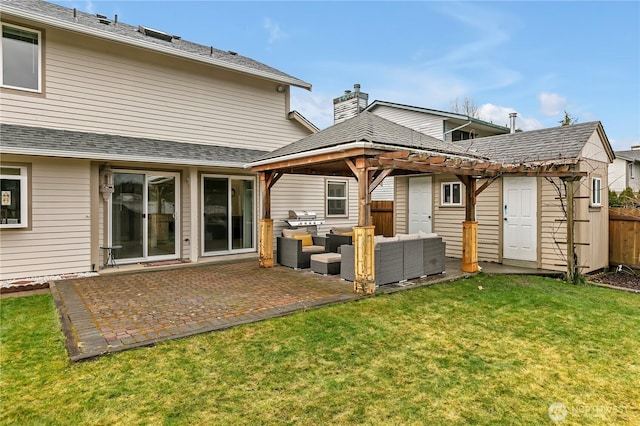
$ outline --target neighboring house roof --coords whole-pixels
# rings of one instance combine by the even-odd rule
[[[362,145],[395,147],[401,149],[412,149],[443,153],[474,158],[481,158],[479,154],[469,152],[458,146],[424,134],[386,119],[367,111],[363,111],[359,115],[344,121],[271,152],[259,157],[253,165],[268,163],[273,159],[306,153],[323,149],[341,150],[345,144],[358,144]]]
[[[120,22],[100,23],[110,21],[110,19],[101,19],[94,15],[78,11],[61,6],[37,0],[1,0],[0,5],[0,12],[4,15],[11,15],[59,28],[102,38],[193,60],[211,65],[310,90],[311,84],[254,60],[231,52],[224,51],[208,46],[198,44],[177,38],[172,38],[170,42],[142,34],[137,27]]]
[[[640,162],[640,149],[636,149],[632,150],[620,151],[615,151],[616,158],[618,158],[633,162]]]
[[[511,130],[507,127],[498,125],[462,114],[454,113],[408,105],[384,101],[376,100],[366,107],[365,111],[371,111],[379,106],[383,106],[428,114],[442,117],[446,119],[452,119],[462,121],[470,121],[480,127],[485,127],[500,132],[507,133]]]
[[[57,157],[91,159],[107,161],[113,160],[189,165],[235,167],[239,167],[265,154],[266,151],[186,143],[163,140],[81,132],[7,124],[0,124],[0,154],[39,155]]]
[[[571,160],[579,159],[580,154],[594,132],[599,131],[605,149],[611,161],[615,158],[600,121],[590,122],[531,131],[485,137],[456,142],[464,148],[486,156],[495,161],[512,164],[516,163]]]

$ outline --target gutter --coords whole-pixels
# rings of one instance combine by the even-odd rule
[[[293,77],[289,78],[237,64],[231,63],[217,59],[179,50],[179,49],[158,45],[148,43],[143,40],[137,40],[122,35],[87,27],[77,23],[64,21],[6,5],[0,5],[0,12],[54,27],[104,39],[162,53],[211,65],[266,79],[272,81],[306,89],[311,91],[312,85],[308,83]]]
[[[126,161],[178,165],[219,167],[236,168],[242,168],[246,165],[241,162],[229,162],[185,159],[165,158],[160,157],[156,158],[145,156],[136,156],[112,154],[92,153],[83,153],[75,151],[63,151],[0,147],[0,154],[28,155],[66,158],[83,159],[107,161]]]

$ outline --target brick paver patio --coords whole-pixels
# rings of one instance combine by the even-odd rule
[[[338,277],[318,275],[308,271],[297,271],[283,267],[260,269],[256,260],[153,271],[104,275],[97,277],[60,281],[52,284],[51,289],[63,326],[70,358],[75,361],[139,346],[151,345],[159,341],[227,328],[232,326],[278,316],[311,307],[357,299],[361,297],[353,293],[352,283],[341,281]]]

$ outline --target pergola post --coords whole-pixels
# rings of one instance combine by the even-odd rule
[[[260,187],[262,203],[262,211],[261,218],[259,222],[259,266],[265,268],[269,268],[274,266],[273,240],[273,219],[271,219],[271,213],[270,209],[271,203],[271,188],[280,177],[282,175],[273,171],[259,173],[260,181]]]
[[[358,225],[354,229],[354,258],[355,263],[354,268],[355,273],[354,282],[354,290],[356,293],[375,294],[374,238],[374,231],[375,227],[371,224],[371,213],[370,194],[369,190],[370,184],[370,177],[367,168],[367,160],[363,157],[357,157],[354,165],[350,162],[347,163],[356,176],[358,183]]]
[[[567,282],[576,283],[579,275],[577,266],[575,250],[574,219],[575,219],[574,202],[574,184],[575,178],[563,178],[565,184],[567,197],[566,196],[567,204],[566,208],[567,240],[566,244],[567,250]]]
[[[479,270],[478,265],[478,242],[477,238],[478,232],[478,223],[475,215],[476,193],[476,180],[473,176],[463,175],[457,177],[465,184],[465,221],[461,224],[463,225],[462,236],[462,264],[461,268],[463,272],[476,272]]]

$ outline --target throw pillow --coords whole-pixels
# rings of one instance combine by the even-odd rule
[[[313,242],[312,235],[308,234],[304,235],[294,235],[293,238],[300,240],[302,240],[302,245],[303,247],[308,246],[312,246],[313,244]]]

